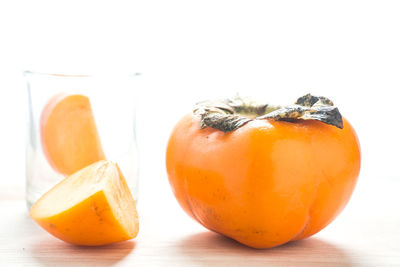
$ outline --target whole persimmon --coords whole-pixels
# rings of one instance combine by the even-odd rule
[[[338,110],[329,99],[308,94],[298,99],[294,105],[283,107],[260,104],[238,97],[226,100],[200,102],[192,113],[185,116],[177,123],[169,139],[166,156],[167,173],[175,196],[183,209],[194,219],[208,229],[236,240],[248,246],[256,248],[268,248],[312,236],[328,225],[343,209],[349,200],[356,184],[360,169],[360,147],[355,131],[347,120],[342,117]]]

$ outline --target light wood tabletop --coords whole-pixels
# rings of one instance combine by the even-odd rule
[[[273,249],[259,250],[248,248],[234,241],[212,232],[208,231],[192,220],[181,210],[173,196],[166,179],[161,179],[157,184],[142,177],[138,206],[140,217],[140,232],[135,240],[102,247],[93,248],[73,246],[58,240],[44,231],[29,218],[24,199],[24,187],[7,185],[0,186],[0,207],[2,219],[0,221],[0,266],[262,266],[266,265],[281,266],[400,266],[400,182],[398,178],[365,177],[361,175],[358,185],[349,204],[341,215],[330,225],[312,238],[287,244]]]

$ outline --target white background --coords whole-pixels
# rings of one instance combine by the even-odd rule
[[[368,179],[400,178],[398,171],[400,140],[399,90],[400,86],[400,1],[214,1],[153,1],[15,1],[0,1],[0,157],[1,179],[14,184],[24,184],[24,163],[26,92],[22,71],[27,69],[54,73],[141,72],[142,76],[138,85],[138,132],[142,173],[163,185],[167,183],[164,165],[164,157],[167,138],[174,124],[196,101],[211,97],[231,96],[238,92],[244,95],[254,95],[285,104],[293,102],[298,96],[309,92],[330,97],[358,131],[362,149],[362,176]]]

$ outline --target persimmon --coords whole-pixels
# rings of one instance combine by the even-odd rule
[[[64,175],[69,175],[95,162],[106,159],[105,157],[100,140],[90,103],[89,98],[83,95],[71,95],[62,93],[55,96],[48,101],[42,112],[40,121],[42,149],[48,161],[53,168]]]
[[[135,204],[126,181],[117,164],[107,161],[102,160],[86,167],[70,176],[64,179],[45,194],[33,205],[30,211],[30,216],[43,228],[49,233],[62,240],[76,245],[97,246],[127,240],[136,237],[139,229],[138,217]]]
[[[166,164],[169,181],[176,199],[187,214],[210,230],[224,235],[253,248],[268,248],[312,236],[328,225],[343,209],[349,200],[357,181],[360,169],[360,147],[355,131],[347,120],[342,117],[338,110],[328,98],[305,95],[297,100],[294,105],[283,107],[256,103],[247,99],[237,98],[221,101],[207,101],[198,104],[194,112],[186,115],[177,123],[169,139],[166,156]]]

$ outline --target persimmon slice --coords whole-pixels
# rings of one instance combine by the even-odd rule
[[[138,217],[134,201],[124,177],[121,172],[117,164],[109,161],[102,160],[87,167],[79,171],[63,180],[40,198],[32,207],[30,211],[30,215],[41,227],[54,236],[64,241],[74,244],[88,246],[97,246],[127,240],[136,237],[139,229]]]
[[[50,99],[42,112],[40,123],[41,125],[41,138],[43,151],[48,161],[53,168],[62,174],[69,175],[95,162],[106,159],[101,144],[90,103],[89,98],[83,95],[75,95],[59,94]]]

